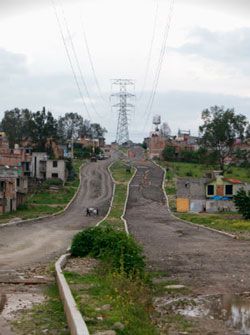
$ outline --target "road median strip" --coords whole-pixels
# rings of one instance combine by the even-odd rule
[[[152,335],[157,334],[155,327],[152,323],[149,315],[148,308],[151,303],[151,298],[150,289],[144,280],[144,259],[142,255],[142,249],[129,234],[126,220],[124,217],[126,210],[129,193],[129,186],[136,173],[136,169],[134,169],[133,174],[127,175],[126,188],[124,191],[124,185],[119,185],[120,180],[114,179],[113,170],[118,167],[113,162],[108,169],[113,182],[113,188],[112,197],[107,215],[101,220],[97,224],[95,228],[89,228],[77,234],[74,239],[71,248],[74,257],[77,248],[82,252],[81,245],[83,245],[85,250],[85,255],[87,255],[87,250],[95,237],[98,244],[99,238],[104,238],[99,251],[96,244],[94,248],[97,258],[101,260],[97,269],[92,269],[89,274],[80,275],[76,272],[67,272],[63,273],[62,270],[66,263],[69,255],[62,256],[60,263],[60,267],[56,266],[57,276],[60,280],[64,278],[63,283],[68,287],[65,291],[70,291],[71,284],[75,299],[72,307],[78,307],[78,315],[80,309],[82,316],[82,328],[86,326],[84,318],[89,322],[89,331],[94,334],[109,332],[113,334],[117,334],[124,329],[131,334],[148,334]],[[84,335],[83,329],[74,332],[76,328],[71,316],[69,316],[69,326],[71,330],[71,334],[78,335]],[[81,239],[85,234],[88,242],[88,247]],[[71,261],[76,262],[81,258],[71,258]],[[121,192],[120,186],[122,186],[123,195]],[[95,236],[96,230],[100,233]],[[65,313],[68,313],[66,305]],[[95,256],[90,253],[91,258]],[[77,237],[79,242],[75,242]],[[79,287],[82,287],[79,292]]]

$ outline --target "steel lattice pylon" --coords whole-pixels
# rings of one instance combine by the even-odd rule
[[[119,86],[119,90],[117,93],[113,93],[111,96],[112,99],[117,99],[120,101],[117,103],[112,105],[112,108],[116,108],[118,113],[118,120],[116,136],[116,142],[120,145],[129,141],[128,118],[130,111],[135,108],[134,104],[133,104],[129,102],[133,97],[134,99],[135,95],[127,91],[127,87],[129,86],[133,86],[134,88],[134,82],[133,80],[125,79],[116,79],[112,81],[112,89],[114,85],[118,85]]]

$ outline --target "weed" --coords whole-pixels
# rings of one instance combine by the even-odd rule
[[[143,274],[145,265],[142,253],[142,249],[131,236],[127,236],[126,232],[121,232],[107,226],[108,227],[101,227],[89,228],[79,233],[74,237],[71,248],[71,252],[73,256],[79,256],[83,257],[89,255],[106,261],[111,262],[112,266],[116,271],[123,272],[123,271],[128,275],[139,273]]]
[[[61,335],[69,335],[70,333],[68,329],[66,319],[64,314],[63,307],[62,303],[59,297],[59,293],[56,285],[52,285],[47,288],[46,292],[47,298],[44,303],[39,304],[34,306],[30,309],[22,311],[20,315],[16,319],[13,323],[14,329],[21,335],[25,335],[30,334],[39,335],[44,333],[48,334]]]

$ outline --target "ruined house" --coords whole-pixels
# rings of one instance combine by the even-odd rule
[[[216,171],[213,178],[177,178],[177,193],[176,204],[177,212],[207,212],[230,211],[236,211],[233,200],[233,196],[241,189],[250,190],[250,185],[239,180],[231,178],[226,178]]]

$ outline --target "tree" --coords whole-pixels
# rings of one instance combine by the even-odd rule
[[[204,123],[199,129],[202,137],[201,140],[201,144],[211,152],[215,154],[218,158],[218,163],[221,169],[224,173],[226,161],[232,161],[235,156],[234,146],[236,139],[243,139],[245,134],[246,129],[248,122],[245,116],[240,114],[236,115],[234,109],[224,109],[224,107],[214,106],[207,109],[202,112],[202,119]]]
[[[6,133],[6,135],[8,138],[10,146],[12,149],[14,146],[14,144],[19,144],[22,139],[22,110],[15,108],[15,109],[7,111],[5,111],[4,116],[2,120],[1,125],[2,130]]]
[[[94,123],[90,125],[91,129],[91,133],[92,137],[93,138],[97,139],[105,137],[104,136],[104,135],[107,131],[106,129],[101,127],[100,124]]]
[[[161,126],[160,131],[161,136],[168,138],[171,134],[171,130],[168,124],[169,123],[164,122]]]
[[[71,140],[72,139],[76,140],[79,136],[84,126],[84,122],[83,117],[76,113],[67,113],[63,116],[65,117],[60,117],[58,121],[58,135],[61,141],[64,142],[67,140]]]
[[[238,211],[244,218],[245,219],[250,219],[250,192],[247,194],[245,190],[241,189],[234,197],[234,201],[235,205],[238,210]]]
[[[175,148],[171,146],[167,146],[163,149],[162,153],[163,159],[167,161],[174,161],[176,160],[175,149]]]
[[[47,150],[46,145],[49,139],[56,140],[57,138],[57,121],[53,116],[51,112],[46,112],[45,107],[41,110],[43,111],[38,111],[35,113],[33,113],[33,125],[31,135],[32,142],[34,143],[35,147],[35,149],[41,151],[39,150],[43,151]]]

